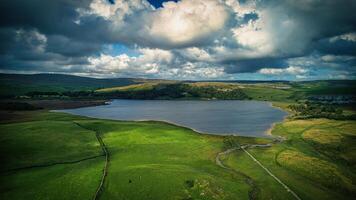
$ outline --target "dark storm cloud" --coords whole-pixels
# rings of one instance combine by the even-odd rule
[[[33,28],[44,34],[58,34],[83,40],[88,39],[103,39],[106,34],[103,30],[108,29],[107,24],[103,18],[93,16],[87,17],[79,24],[75,23],[79,16],[77,9],[87,9],[91,1],[89,0],[52,0],[48,1],[36,0],[28,0],[24,1],[20,0],[13,0],[9,1],[3,1],[0,5],[0,27],[32,29]]]
[[[356,1],[352,0],[321,0],[300,1],[298,0],[286,0],[281,1],[265,1],[271,12],[272,18],[285,18],[287,23],[294,23],[295,25],[292,30],[278,30],[279,25],[274,23],[274,26],[278,32],[284,32],[293,31],[287,35],[286,40],[281,41],[285,44],[281,45],[284,49],[291,49],[299,47],[302,49],[301,54],[306,54],[310,52],[319,45],[324,45],[318,41],[331,37],[356,31]],[[346,44],[340,44],[341,46],[336,45],[335,48],[338,49],[343,45],[348,45]],[[277,23],[278,23],[278,20],[273,20]],[[275,36],[281,35],[280,33]]]
[[[93,16],[89,16],[82,19],[80,23],[76,23],[79,17],[79,13],[75,10],[80,8],[87,9],[91,1],[86,0],[53,0],[49,1],[33,0],[28,0],[24,1],[20,0],[3,1],[0,5],[0,27],[11,29],[19,29],[30,30],[35,29],[42,34],[50,36],[53,35],[59,35],[67,38],[73,41],[75,40],[80,41],[84,46],[86,42],[90,47],[92,42],[102,43],[107,42],[112,42],[111,36],[108,32],[109,26],[106,20],[101,17]]]
[[[15,32],[14,29],[8,28],[0,28],[0,54],[3,54],[7,52],[7,51],[10,47],[14,41],[14,36]]]
[[[91,55],[95,53],[100,51],[102,48],[102,44],[93,42],[87,42],[68,38],[64,36],[58,35],[51,35],[47,37],[47,44],[46,51],[60,54],[66,56],[73,56],[75,57],[80,56]]]
[[[256,59],[258,58],[254,59],[250,59],[234,61],[226,61],[223,63],[225,66],[225,72],[229,74],[239,73],[254,72],[258,71],[261,68],[269,68],[267,67],[276,68],[281,68],[288,67],[288,65],[285,60],[286,59],[276,58],[262,58]]]
[[[320,37],[329,37],[334,35],[338,35],[346,32],[354,31],[356,27],[356,12],[354,12],[356,8],[356,2],[352,0],[321,0],[323,1],[317,0],[304,1],[294,0],[289,0],[285,1],[278,1],[285,11],[290,17],[303,22],[303,26],[317,29],[317,32],[319,32]],[[313,31],[305,29],[304,31]]]
[[[73,69],[80,69],[84,70],[86,68],[85,66],[89,64],[86,57],[66,57],[56,54],[37,55],[36,58],[38,59],[34,59],[34,55],[25,54],[21,54],[20,56],[15,58],[12,56],[5,55],[7,56],[0,55],[1,64],[2,66],[0,67],[1,71],[7,71],[13,73],[17,71],[22,73],[31,72],[41,73],[42,72],[78,72]]]
[[[155,6],[156,10],[145,1],[104,0],[99,3],[105,3],[113,8],[118,5],[118,1],[126,5],[113,11],[103,10],[96,12],[90,7],[92,0],[9,0],[0,2],[0,68],[42,71],[72,71],[79,72],[89,70],[84,66],[89,64],[88,58],[97,56],[103,53],[103,45],[119,43],[138,48],[164,49],[173,52],[192,47],[205,51],[209,55],[185,56],[174,54],[173,67],[179,67],[175,62],[182,66],[188,63],[201,63],[205,62],[205,66],[222,66],[228,74],[251,72],[256,72],[263,68],[286,68],[291,64],[290,60],[296,57],[306,58],[315,53],[318,57],[314,65],[331,66],[348,70],[355,66],[356,42],[351,39],[336,38],[342,35],[356,32],[356,0],[269,0],[257,1],[256,6],[243,14],[244,10],[240,8],[234,7],[223,0],[217,3],[212,1],[180,1],[169,8],[162,7],[162,1],[148,1]],[[201,4],[207,2],[210,9],[198,9],[191,12],[190,8],[199,8]],[[248,0],[240,0],[240,6],[247,6],[252,2]],[[175,33],[176,28],[181,26],[188,28],[181,32]],[[301,59],[296,65],[303,67],[306,60]],[[224,46],[228,51],[220,53],[216,50]],[[241,28],[242,32],[234,30]],[[202,61],[202,56],[208,58]],[[212,13],[203,13],[208,10]],[[254,23],[263,25],[259,27]],[[311,67],[308,63],[304,65]]]
[[[341,40],[343,39],[332,41],[328,38],[318,41],[315,45],[315,49],[324,54],[343,55],[349,55],[356,56],[356,43],[355,41]]]
[[[101,17],[95,16],[89,16],[81,19],[80,23],[78,22],[79,16],[77,9],[87,9],[91,1],[87,0],[53,0],[49,1],[35,0],[12,0],[10,1],[2,1],[0,5],[0,55],[0,68],[13,70],[17,69],[23,71],[43,71],[45,72],[67,70],[72,66],[88,64],[87,57],[99,53],[103,44],[112,42],[111,36],[108,32],[109,25],[107,21]]]
[[[87,7],[89,2],[89,1],[52,0],[53,1],[29,0],[25,1],[19,0],[14,0],[12,1],[5,1],[0,4],[0,26],[6,27],[21,28],[36,28],[40,31],[47,34],[56,33],[71,33],[75,31],[75,25],[74,20],[78,15],[75,9],[81,7]]]
[[[296,0],[278,0],[274,1],[260,1],[256,9],[264,10],[265,20],[267,32],[272,36],[269,42],[273,47],[274,51],[270,52],[274,57],[270,59],[268,54],[262,57],[258,57],[248,56],[248,58],[243,58],[237,53],[235,59],[228,58],[221,63],[225,65],[225,72],[230,73],[255,72],[262,68],[285,68],[289,66],[288,59],[290,58],[307,56],[316,51],[321,54],[344,55],[355,56],[356,48],[356,41],[338,40],[330,42],[330,38],[349,33],[354,33],[356,30],[356,1],[350,0],[342,0],[338,1],[332,0],[325,0],[321,1],[317,0],[304,1]],[[255,21],[260,18],[257,13],[253,12],[244,16],[244,22],[251,20]],[[349,61],[342,61],[343,65],[336,65],[340,68],[348,69],[351,67],[356,67],[354,62]]]

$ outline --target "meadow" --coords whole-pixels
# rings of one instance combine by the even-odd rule
[[[208,199],[247,199],[250,188],[246,183],[243,176],[229,171],[223,170],[215,164],[215,156],[223,147],[223,137],[197,134],[191,130],[160,122],[123,122],[83,118],[59,113],[45,112],[34,112],[31,119],[18,122],[5,123],[1,125],[1,143],[6,144],[1,147],[2,163],[7,163],[1,167],[1,199],[88,199],[92,198],[100,182],[102,170],[105,162],[104,156],[99,143],[95,137],[95,132],[99,132],[110,154],[108,174],[105,180],[104,188],[100,195],[101,199],[195,199],[199,198]]]
[[[223,168],[216,163],[217,154],[237,145],[274,143],[272,139],[266,139],[243,137],[233,137],[234,145],[226,142],[229,137],[198,134],[192,130],[161,122],[139,122],[100,120],[44,111],[27,111],[32,113],[30,118],[24,118],[20,121],[3,122],[0,126],[2,145],[0,149],[2,159],[0,194],[0,199],[92,199],[102,178],[105,156],[94,134],[98,134],[106,146],[109,153],[108,172],[98,198],[102,199],[295,199],[292,195],[269,175],[241,150],[237,150],[223,156],[222,163],[229,168]],[[356,129],[354,121],[340,121],[321,119],[314,120],[288,120],[275,126],[271,134],[287,138],[281,143],[276,142],[270,148],[252,148],[247,150],[303,199],[351,199],[355,192],[355,141]]]

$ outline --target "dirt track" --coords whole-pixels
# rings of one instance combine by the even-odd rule
[[[280,184],[287,190],[287,192],[291,193],[295,199],[300,200],[302,199],[292,190],[276,176],[261,163],[252,155],[245,149],[248,148],[255,148],[260,147],[264,148],[273,146],[271,145],[273,144],[264,144],[260,145],[256,144],[257,145],[244,145],[240,147],[238,147],[232,148],[222,152],[218,153],[215,159],[217,165],[225,169],[233,170],[233,169],[226,166],[223,163],[220,159],[221,156],[226,155],[236,150],[242,149],[247,155],[263,169]],[[278,139],[277,142],[282,142],[285,140],[283,139]]]

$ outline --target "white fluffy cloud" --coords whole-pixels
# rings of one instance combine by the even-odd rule
[[[172,52],[168,51],[169,50],[156,49],[142,48],[144,49],[139,49],[139,51],[142,55],[137,58],[137,61],[142,64],[152,62],[158,62],[163,64],[167,64],[171,63],[174,56],[173,56]]]
[[[223,31],[225,24],[229,18],[229,14],[226,5],[217,0],[183,0],[176,2],[165,2],[162,8],[155,9],[145,0],[116,1],[115,4],[111,4],[106,0],[94,0],[90,5],[90,10],[79,10],[80,16],[95,15],[100,16],[112,22],[112,30],[118,39],[135,42],[150,46],[165,47],[188,46],[196,44],[203,43],[216,37],[218,32]]]
[[[127,70],[129,68],[129,64],[131,60],[131,59],[128,55],[124,54],[117,56],[113,56],[101,54],[99,57],[95,57],[95,58],[92,57],[88,58],[89,63],[91,64],[88,69],[91,71],[99,72],[114,73],[119,73],[123,70]]]
[[[258,73],[267,75],[280,74],[302,77],[311,74],[312,68],[332,68],[336,71],[349,71],[351,75],[355,73],[356,25],[356,4],[351,0],[267,0],[185,0],[165,2],[161,8],[155,8],[146,0],[90,0],[86,1],[52,0],[45,3],[34,0],[26,0],[30,2],[24,5],[19,1],[3,2],[1,13],[2,14],[0,32],[0,64],[8,69],[18,68],[48,72],[60,72],[64,69],[68,71],[118,76],[139,76],[183,78],[199,77],[206,78],[233,76],[240,73]],[[125,48],[108,51],[105,46],[125,46]],[[20,18],[9,11],[16,10],[24,15]],[[51,23],[53,19],[62,23]]]
[[[148,27],[149,27],[148,34],[153,37],[158,37],[171,43],[178,44],[185,44],[208,38],[223,28],[229,16],[228,12],[223,4],[215,0],[183,0],[177,3],[173,2],[167,2],[163,4],[163,8],[161,8],[152,13],[152,20]]]
[[[87,71],[93,73],[117,73],[130,75],[133,74],[151,74],[158,73],[159,69],[167,65],[172,61],[173,57],[172,53],[168,51],[159,49],[138,49],[141,54],[140,56],[133,56],[131,57],[125,54],[121,54],[117,56],[102,54],[98,57],[89,57],[88,60],[90,64],[87,68]]]
[[[79,11],[82,15],[86,15],[95,14],[104,17],[105,19],[114,20],[119,23],[119,22],[124,21],[124,17],[136,14],[133,12],[136,12],[140,10],[151,10],[154,8],[145,0],[131,0],[127,1],[121,0],[117,1],[116,0],[114,4],[110,4],[108,0],[93,0],[90,4],[90,10],[79,10]]]
[[[264,29],[264,25],[262,20],[258,20],[256,21],[250,21],[246,24],[245,24],[240,27],[233,29],[234,36],[237,42],[243,46],[249,48],[256,50],[264,49],[265,48],[270,49],[269,44],[271,44],[269,39],[270,37],[267,32],[262,29]]]
[[[274,68],[263,68],[259,70],[259,73],[263,74],[272,75],[278,75],[285,74],[298,75],[303,74],[307,72],[307,70],[301,67],[297,66],[290,66],[287,68],[282,69]]]
[[[356,33],[346,33],[348,34],[344,34],[337,36],[335,36],[329,39],[331,43],[332,42],[335,42],[339,40],[344,40],[354,42],[356,42]]]
[[[103,54],[97,57],[91,57],[88,59],[90,64],[86,68],[86,73],[95,74],[100,74],[104,73],[109,74],[120,74],[120,76],[131,76],[133,75],[145,77],[158,78],[185,79],[206,79],[222,77],[226,75],[222,66],[211,65],[204,62],[191,62],[181,58],[178,55],[174,54],[170,51],[158,49],[152,49],[144,48],[138,50],[140,54],[139,56],[129,56],[125,54],[122,54],[115,56]],[[197,49],[190,49],[191,52]]]
[[[204,64],[200,63],[196,63],[186,62],[188,63],[183,63],[181,66],[172,68],[167,68],[159,72],[159,77],[169,77],[169,78],[185,80],[214,79],[224,77],[227,75],[224,73],[224,69],[223,67],[219,67],[205,66]]]

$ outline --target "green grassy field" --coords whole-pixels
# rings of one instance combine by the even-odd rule
[[[56,199],[60,200],[67,199],[92,199],[94,193],[100,180],[102,166],[104,162],[103,156],[98,158],[84,161],[78,163],[57,165],[40,168],[37,168],[22,170],[1,174],[0,199]]]
[[[90,199],[94,195],[96,188],[99,184],[104,163],[104,156],[95,137],[95,131],[99,132],[110,153],[109,168],[101,198],[106,199],[247,199],[251,188],[245,181],[245,177],[239,174],[228,170],[224,170],[215,164],[215,157],[217,153],[223,150],[223,137],[202,135],[185,128],[158,122],[123,122],[82,118],[60,113],[42,112],[34,112],[31,119],[27,118],[20,122],[13,122],[0,125],[2,145],[0,149],[2,162],[1,174],[0,199]],[[240,138],[240,142],[267,142],[266,139]],[[90,157],[94,157],[83,161],[79,161]]]
[[[6,170],[30,166],[34,165],[45,164],[64,161],[70,161],[78,159],[102,154],[99,143],[96,140],[95,136],[92,132],[81,128],[69,121],[60,121],[45,120],[41,121],[37,121],[16,123],[1,125],[1,141],[2,145],[0,146],[3,161],[0,170]]]
[[[190,130],[162,123],[151,122],[147,123],[125,122],[118,123],[116,122],[90,121],[86,122],[80,122],[85,126],[103,133],[103,140],[108,147],[110,154],[110,165],[107,180],[103,194],[103,199],[195,199],[199,198],[206,199],[246,199],[249,188],[244,182],[243,177],[231,173],[220,169],[215,163],[215,155],[219,152],[222,147],[222,137],[202,136]]]
[[[1,169],[0,199],[92,199],[100,182],[105,161],[103,153],[95,136],[97,131],[106,145],[110,156],[108,169],[100,199],[249,199],[295,199],[292,195],[269,175],[240,149],[223,157],[223,164],[232,169],[223,169],[214,162],[217,154],[227,149],[223,137],[198,134],[191,130],[160,122],[129,122],[92,119],[65,114],[42,111],[31,113],[31,118],[25,118],[18,122],[7,122],[0,125],[1,143],[0,151],[2,164]],[[351,121],[338,121],[322,119],[314,120],[290,120],[279,124],[272,130],[272,134],[284,136],[287,140],[268,148],[256,148],[247,150],[303,199],[351,199],[355,192],[355,123]],[[241,144],[262,144],[272,142],[268,139],[236,137],[237,142]]]
[[[303,199],[352,199],[356,192],[355,183],[355,154],[356,124],[352,121],[339,121],[323,119],[315,119],[313,120],[291,120],[279,124],[273,129],[272,134],[285,137],[287,140],[268,149],[253,149],[247,150],[293,190]],[[289,196],[282,187],[270,176],[260,170],[258,165],[252,161],[243,151],[239,151],[227,157],[225,161],[227,165],[239,171],[242,171],[253,178],[261,188],[261,195],[267,198],[280,199],[285,199]]]

